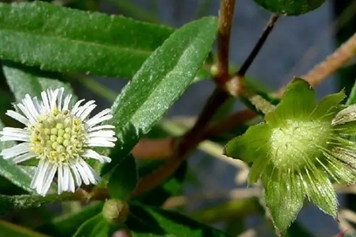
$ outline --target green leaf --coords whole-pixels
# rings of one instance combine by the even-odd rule
[[[224,154],[228,156],[236,159],[240,159],[246,162],[252,162],[261,159],[265,159],[266,155],[267,155],[270,148],[269,142],[271,135],[271,129],[268,124],[261,123],[256,125],[252,126],[242,135],[233,139],[226,145],[224,150]]]
[[[73,236],[74,237],[84,237],[82,236],[89,237],[106,237],[111,236],[111,235],[114,231],[113,226],[103,218],[102,214],[101,213],[97,215],[84,222]]]
[[[131,204],[130,207],[130,213],[129,218],[126,222],[127,227],[129,228],[133,237],[151,237],[155,236],[184,237],[182,236],[191,237],[203,237],[207,236],[212,237],[227,237],[228,235],[219,230],[210,227],[195,221],[178,213],[161,209],[156,207],[144,206],[137,204]]]
[[[325,1],[326,0],[254,0],[255,2],[264,8],[272,12],[277,13],[288,15],[300,15],[306,13],[315,9],[321,6]]]
[[[278,124],[283,119],[293,118],[294,119],[300,118],[303,119],[307,118],[312,112],[315,107],[316,103],[316,96],[315,92],[311,86],[305,80],[297,78],[292,81],[287,88],[282,98],[280,103],[278,104],[273,112],[266,114],[265,118],[268,123],[274,124]]]
[[[347,100],[346,105],[351,105],[356,103],[356,83],[355,83],[352,88]]]
[[[64,194],[60,195],[54,194],[50,194],[44,197],[43,196],[29,195],[13,195],[15,196],[0,195],[0,216],[4,216],[7,212],[18,209],[24,209],[28,208],[39,207],[42,205],[55,202],[73,198],[73,194],[69,193]]]
[[[116,165],[109,179],[108,186],[107,184],[109,194],[112,198],[116,198],[122,200],[127,200],[130,194],[135,188],[137,184],[138,179],[138,175],[136,169],[135,158],[131,155],[127,155],[124,159],[120,159],[120,163]]]
[[[204,61],[210,50],[216,34],[217,28],[217,21],[216,17],[206,17],[188,24],[174,32],[147,60],[136,74],[131,82],[127,85],[114,103],[113,108],[114,117],[111,122],[116,128],[116,134],[119,140],[118,144],[123,144],[121,147],[120,157],[124,157],[129,153],[140,137],[149,132],[153,125],[160,120],[169,108],[182,94],[192,82]],[[115,161],[110,164],[109,169],[104,167],[103,173],[107,172],[117,163]]]
[[[281,233],[285,232],[286,230],[296,218],[303,205],[304,197],[302,181],[299,179],[289,175],[285,172],[281,172],[276,169],[269,173],[265,173],[262,179],[265,189],[265,202],[267,206],[272,217],[273,224],[277,230]]]
[[[31,172],[30,168],[26,167],[22,167],[14,164],[11,160],[6,160],[1,157],[0,158],[0,175],[4,177],[14,184],[31,193],[34,193],[34,191],[30,186],[32,174],[34,172]],[[2,150],[10,147],[16,145],[15,142],[11,141],[6,141],[8,142],[1,142],[0,145],[0,149]],[[4,127],[3,123],[0,120],[0,129],[1,131]]]
[[[311,201],[317,206],[324,212],[332,216],[332,217],[336,217],[337,213],[337,206],[338,202],[334,188],[327,175],[324,171],[315,170],[311,175],[305,175],[304,183],[304,187],[306,191],[308,197],[310,201]]]
[[[111,16],[103,14],[86,12],[57,6],[41,2],[29,3],[0,4],[0,54],[1,58],[23,63],[30,66],[39,66],[44,70],[65,72],[72,71],[104,76],[119,77],[132,77],[142,64],[159,45],[172,33],[173,29],[162,26],[144,23],[120,16]]]
[[[1,236],[21,237],[49,237],[49,236],[35,232],[22,226],[17,225],[1,220],[0,221]]]
[[[341,106],[338,106],[342,101],[345,97],[345,95],[343,91],[341,91],[341,92],[329,95],[323,98],[317,105],[312,114],[312,115],[318,119],[322,119],[328,121],[332,120],[335,117],[336,113],[340,111]]]
[[[79,211],[68,215],[62,216],[49,223],[45,223],[45,224],[37,228],[36,230],[46,234],[51,235],[58,237],[64,237],[73,236],[78,229],[79,226],[89,219],[93,217],[101,212],[103,206],[103,202],[96,202],[85,207]]]
[[[19,102],[24,98],[26,94],[30,94],[31,97],[37,96],[37,97],[41,98],[41,92],[48,89],[56,89],[62,87],[65,89],[64,96],[68,94],[72,94],[72,103],[76,102],[77,99],[73,92],[73,90],[69,84],[58,80],[58,79],[63,77],[58,73],[45,72],[33,67],[29,67],[16,63],[9,61],[3,61],[3,70],[8,84],[11,90],[14,94],[17,102]]]

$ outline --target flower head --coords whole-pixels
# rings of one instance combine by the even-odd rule
[[[286,230],[290,224],[296,217],[301,208],[306,197],[325,212],[335,217],[337,213],[337,198],[332,185],[332,181],[351,184],[356,182],[356,142],[349,140],[350,136],[356,135],[356,105],[347,108],[339,104],[345,97],[343,92],[327,96],[318,103],[316,103],[315,93],[308,83],[303,80],[297,79],[289,86],[280,102],[273,111],[266,114],[264,122],[250,127],[245,134],[234,139],[227,144],[225,151],[228,156],[241,159],[252,164],[249,176],[249,184],[254,183],[261,177],[265,192],[265,202],[276,228],[280,233]]]
[[[41,102],[36,97],[32,98],[27,94],[21,102],[15,106],[16,111],[8,110],[6,114],[25,125],[25,128],[20,128],[6,127],[0,132],[1,136],[0,141],[16,141],[21,142],[13,147],[5,149],[1,152],[1,156],[5,159],[11,159],[15,164],[23,162],[33,158],[38,160],[38,166],[31,183],[31,188],[35,189],[37,193],[44,196],[48,191],[55,176],[57,173],[58,193],[65,191],[74,192],[76,186],[95,184],[100,180],[100,177],[86,161],[89,158],[99,160],[101,163],[110,162],[110,158],[99,154],[92,149],[92,147],[113,147],[116,139],[113,125],[99,125],[104,121],[111,119],[112,117],[110,109],[104,110],[90,119],[88,118],[90,114],[96,106],[93,100],[89,101],[82,105],[84,100],[80,100],[70,109],[70,103],[72,95],[68,95],[63,99],[64,88],[53,90],[48,90],[41,93]]]

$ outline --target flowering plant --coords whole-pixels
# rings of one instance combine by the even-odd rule
[[[297,217],[307,200],[339,222],[331,220],[335,228],[327,234],[333,235],[341,230],[352,230],[351,223],[356,215],[346,204],[338,205],[338,192],[355,193],[356,171],[356,87],[352,83],[339,92],[317,100],[314,88],[349,61],[352,65],[356,52],[356,35],[352,36],[331,55],[309,72],[273,93],[246,74],[279,19],[304,14],[320,7],[326,0],[253,0],[255,8],[260,6],[272,13],[267,25],[246,59],[238,67],[229,61],[231,31],[235,26],[234,20],[235,4],[249,4],[233,0],[199,0],[198,18],[174,28],[158,23],[159,17],[128,0],[51,0],[47,1],[7,0],[0,4],[0,138],[0,236],[59,237],[144,237],[148,236],[205,237],[284,235],[288,237],[313,236],[315,231],[306,228]],[[209,77],[214,83],[214,89],[198,116],[178,118],[166,116],[172,106],[193,83],[200,93]],[[144,1],[143,6],[165,12],[175,2],[177,11],[187,2],[191,11],[197,1],[150,1]],[[105,8],[112,11],[115,5],[123,15],[112,15],[96,12]],[[188,156],[197,149],[208,155],[197,163],[197,156]],[[249,227],[249,216],[262,220],[260,226]],[[195,110],[196,97],[188,99],[188,107]],[[204,16],[210,5],[217,4],[211,16]],[[234,112],[236,101],[242,102],[244,109]],[[284,60],[272,54],[271,64]],[[220,169],[219,161],[230,165],[225,170]],[[232,185],[229,190],[214,189],[228,184]]]

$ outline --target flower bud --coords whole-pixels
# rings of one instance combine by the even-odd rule
[[[126,202],[116,199],[110,199],[105,202],[102,213],[104,217],[109,223],[117,225],[121,224],[125,222],[128,216],[129,212],[129,206]]]

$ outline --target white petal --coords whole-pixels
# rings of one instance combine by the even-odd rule
[[[93,126],[102,122],[108,120],[112,118],[111,111],[111,109],[105,109],[87,121],[88,128],[89,127],[93,127]]]
[[[86,119],[89,115],[96,107],[98,105],[93,104],[95,105],[92,105],[85,110],[80,116],[80,118],[82,121]]]
[[[23,162],[32,158],[36,156],[36,154],[32,152],[28,152],[28,153],[23,154],[16,157],[11,160],[15,163],[15,164]]]
[[[115,134],[116,133],[112,130],[99,130],[101,131],[97,131],[89,133],[89,137],[92,138],[98,137],[99,138],[105,138],[103,137],[113,138],[113,137]]]
[[[82,183],[82,180],[78,171],[76,167],[76,164],[71,164],[71,166],[70,166],[74,174],[76,182],[78,187],[80,187]]]
[[[58,179],[57,186],[58,184],[58,192],[56,193],[61,194],[64,190],[63,185],[64,187],[63,171],[63,166],[59,165],[61,166],[58,166],[58,171],[57,175]]]
[[[78,162],[75,166],[79,173],[84,184],[89,185],[90,183],[86,173],[86,170],[82,167],[80,163]]]
[[[49,168],[46,173],[44,177],[44,181],[45,181],[42,187],[38,188],[37,191],[40,195],[45,196],[49,189],[57,170],[57,166],[53,164],[50,164]]]
[[[64,106],[63,104],[62,112],[64,110],[68,110],[69,104],[71,100],[72,95],[70,94],[68,95],[67,95],[64,101]]]
[[[96,130],[101,130],[110,129],[110,130],[115,128],[115,126],[111,125],[101,125],[93,127],[92,127],[88,129],[89,132],[98,131]]]
[[[111,162],[111,158],[104,156],[103,156],[99,154],[93,150],[89,149],[91,150],[87,150],[83,156],[83,157],[87,157],[92,158],[98,160],[102,163],[107,163]]]
[[[77,113],[78,108],[80,105],[84,100],[84,99],[78,101],[77,102],[74,106],[71,111],[71,114],[74,115]]]
[[[44,91],[42,92],[41,93],[42,101],[43,103],[43,107],[45,112],[49,112],[50,110],[49,102],[47,93],[48,92]]]
[[[32,179],[30,187],[33,188],[37,189],[38,186],[42,186],[43,180],[43,178],[48,168],[49,164],[50,163],[43,161],[45,160],[40,160],[34,175],[33,179]]]
[[[68,178],[68,183],[69,187],[68,185],[68,190],[66,191],[75,192],[75,185],[74,181],[73,176],[70,170],[70,167],[66,167],[68,170],[68,175],[69,173]]]
[[[12,110],[7,110],[6,115],[7,115],[20,122],[25,125],[29,124],[29,120],[25,117],[17,112],[16,112]]]
[[[63,87],[59,89],[58,96],[58,109],[61,110],[62,104],[62,100],[64,89]]]
[[[63,169],[63,189],[64,191],[68,191],[69,187],[69,179],[70,171],[68,167],[66,166],[64,166]]]
[[[90,140],[87,144],[87,146],[92,147],[114,147],[115,145],[115,143],[108,141],[103,141],[99,139],[97,140]]]
[[[38,117],[39,113],[36,108],[31,97],[27,94],[26,93],[25,99],[24,97],[23,103],[26,108],[28,108],[29,113],[36,119]]]
[[[53,111],[53,110],[56,106],[56,104],[58,97],[59,90],[57,89],[53,91],[51,90],[49,90],[49,96],[50,110]]]
[[[28,110],[23,104],[18,104],[17,106],[29,120],[31,124],[37,123],[36,122],[36,120]]]
[[[100,179],[100,178],[97,174],[84,160],[80,160],[80,163],[84,169],[90,182],[90,183],[94,184],[98,184],[97,183]]]
[[[29,144],[30,143],[21,143],[9,148],[2,150],[0,155],[3,156],[4,159],[8,159],[12,157],[14,157],[27,152],[31,151]]]
[[[76,113],[72,114],[78,117],[80,117],[82,113],[92,105],[96,102],[93,100],[91,100],[87,102],[82,106],[78,107],[78,111],[77,109]]]

